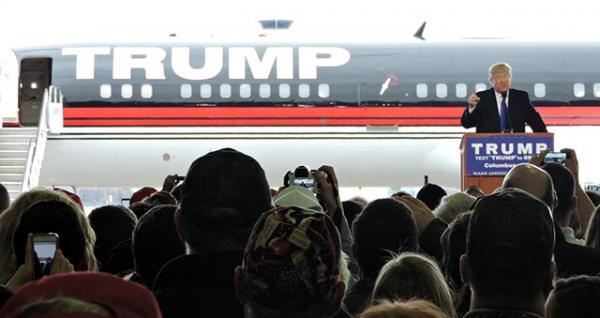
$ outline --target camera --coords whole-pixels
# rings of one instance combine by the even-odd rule
[[[567,153],[563,152],[548,152],[545,157],[543,163],[545,164],[550,162],[562,164],[564,165],[567,158],[568,158]]]
[[[57,247],[58,235],[55,233],[37,233],[33,235],[33,247],[39,261],[42,266],[44,266],[52,262]]]
[[[316,177],[315,177],[317,173],[323,173],[316,170],[311,170],[306,166],[301,165],[295,168],[293,172],[289,170],[284,177],[284,186],[294,185],[306,187],[310,191],[316,194],[320,192],[320,188],[317,181]]]

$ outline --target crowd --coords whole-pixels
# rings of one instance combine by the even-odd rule
[[[403,192],[369,202],[359,199],[341,202],[338,189],[343,180],[338,181],[333,167],[323,166],[311,175],[318,185],[314,189],[292,184],[273,191],[267,182],[264,170],[254,158],[227,147],[204,155],[192,163],[184,179],[175,175],[167,176],[160,191],[145,186],[133,195],[129,207],[101,206],[86,216],[75,193],[39,188],[23,193],[9,204],[5,189],[0,187],[0,286],[0,317],[266,317],[459,318],[513,317],[526,318],[600,317],[600,277],[600,216],[596,208],[598,194],[585,192],[580,183],[577,156],[569,148],[566,164],[544,163],[545,152],[511,169],[496,192],[485,194],[475,184],[462,193],[447,194],[442,186],[426,184],[415,197]],[[57,238],[51,261],[44,262],[36,244],[39,233],[53,233]]]

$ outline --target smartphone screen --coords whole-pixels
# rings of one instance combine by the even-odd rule
[[[44,264],[51,262],[55,254],[58,236],[53,233],[48,233],[44,234],[35,234],[33,238],[33,247],[39,261]]]
[[[548,152],[545,157],[544,159],[544,163],[555,162],[555,163],[564,164],[565,161],[567,157],[567,154],[562,152]]]
[[[297,178],[293,180],[295,185],[303,186],[307,188],[312,192],[314,188],[314,179],[312,178]]]

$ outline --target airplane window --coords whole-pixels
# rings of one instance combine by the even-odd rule
[[[477,83],[475,86],[475,88],[476,92],[480,92],[485,90],[487,89],[487,85],[484,83]]]
[[[142,98],[151,98],[153,93],[153,89],[151,84],[143,84],[141,87],[141,94]]]
[[[448,92],[447,85],[443,83],[439,83],[437,84],[436,85],[436,96],[439,98],[446,98],[448,94]]]
[[[427,96],[427,85],[422,83],[418,84],[417,83],[416,89],[416,93],[417,97],[422,98],[428,97]]]
[[[289,98],[291,94],[290,84],[280,84],[279,87],[279,94],[280,98]]]
[[[310,86],[307,84],[300,84],[298,88],[298,94],[300,98],[308,98],[310,95]]]
[[[580,98],[584,97],[585,95],[585,85],[582,83],[575,83],[573,87],[573,90],[575,97]]]
[[[456,84],[456,97],[461,98],[465,98],[467,95],[467,85],[464,83],[458,83],[460,84]]]
[[[593,86],[593,92],[595,97],[600,97],[600,83],[595,83]]]
[[[201,84],[200,87],[200,96],[203,98],[210,98],[212,94],[211,84]]]
[[[546,89],[545,84],[541,83],[536,83],[534,86],[534,93],[535,97],[540,98],[541,98],[545,97],[546,93]]]
[[[132,98],[133,94],[133,88],[131,84],[123,84],[121,87],[121,95],[122,97],[127,99]]]
[[[240,87],[240,97],[243,98],[249,98],[251,95],[251,88],[250,84],[241,84]]]
[[[112,94],[111,87],[111,85],[109,84],[102,84],[100,87],[100,96],[103,98],[110,98]]]
[[[320,98],[328,98],[330,95],[330,88],[328,84],[319,84],[318,89],[318,94]]]
[[[184,84],[180,86],[180,95],[181,97],[186,99],[191,97],[192,93],[192,88],[190,84]]]
[[[259,89],[259,96],[262,98],[269,98],[271,93],[270,90],[270,85],[268,84],[260,84]]]
[[[229,84],[221,84],[220,89],[220,96],[223,98],[230,98],[232,94],[231,93],[231,85]]]

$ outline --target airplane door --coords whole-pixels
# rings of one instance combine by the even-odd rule
[[[18,60],[13,50],[5,48],[0,48],[0,127],[8,125],[18,125]]]
[[[42,107],[44,90],[51,85],[51,64],[52,60],[49,58],[29,58],[21,60],[21,66],[19,86],[19,114],[21,126],[37,126],[39,121],[40,112]]]

